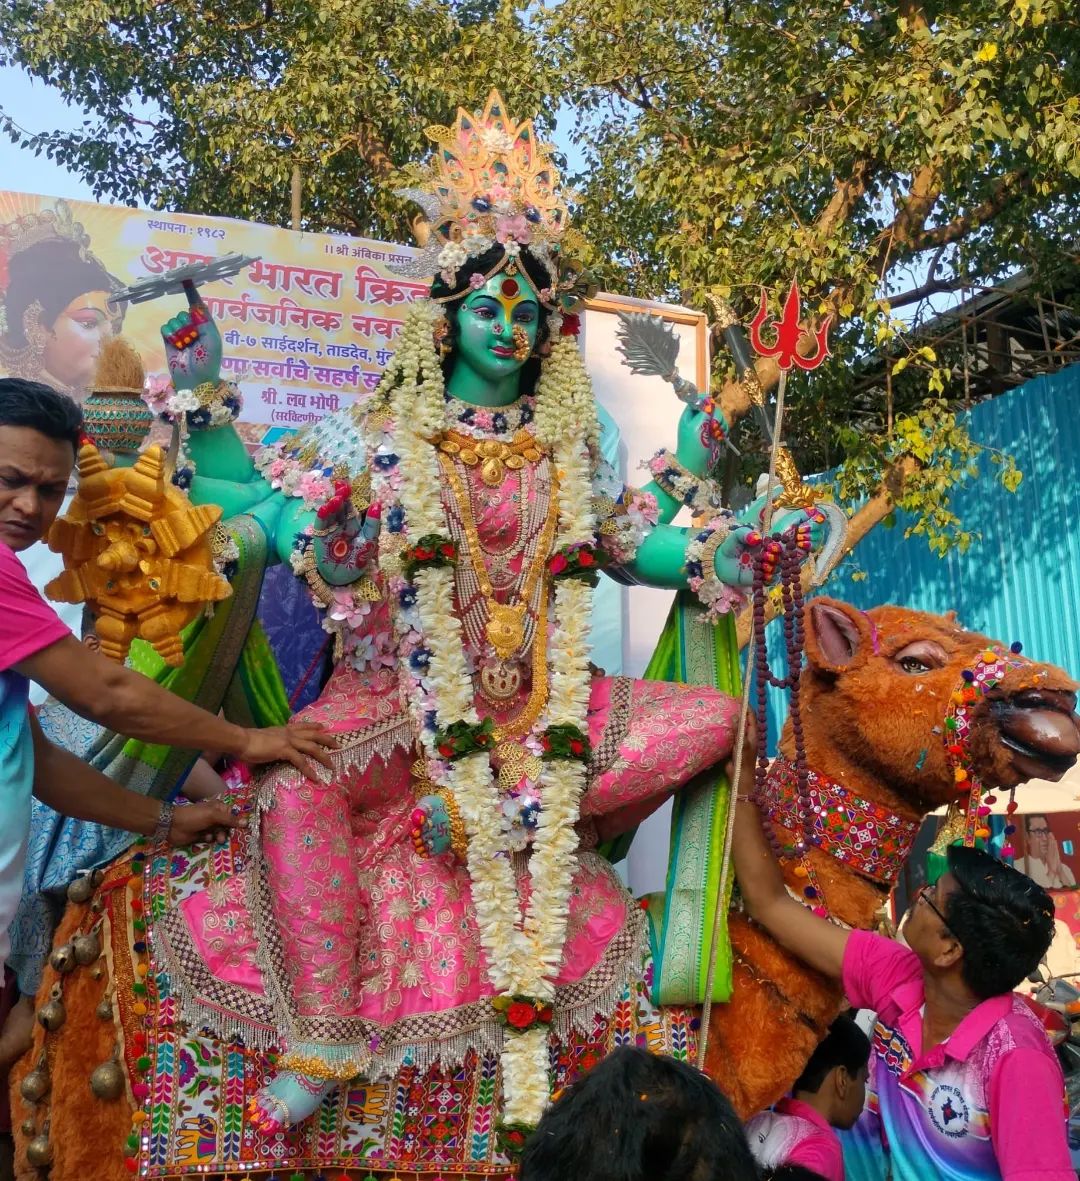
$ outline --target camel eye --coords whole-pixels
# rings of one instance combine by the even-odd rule
[[[898,662],[899,666],[906,674],[913,675],[920,675],[930,671],[932,667],[916,655],[908,655],[900,658]]]

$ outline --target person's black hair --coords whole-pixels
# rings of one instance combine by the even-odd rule
[[[944,908],[945,923],[963,949],[961,968],[963,981],[975,995],[984,1000],[1013,991],[1038,965],[1054,940],[1054,904],[1049,894],[1029,877],[979,849],[953,845],[947,849],[947,863],[958,887],[947,896]]]
[[[49,238],[17,252],[9,259],[7,287],[2,296],[7,327],[6,337],[15,348],[28,344],[24,331],[24,314],[35,301],[41,306],[41,325],[49,330],[63,309],[79,296],[94,291],[116,292],[121,286],[118,280],[108,272],[100,261],[84,252],[78,243],[71,239]],[[116,319],[122,318],[122,309],[115,312]]]
[[[851,1078],[868,1065],[871,1049],[870,1041],[852,1017],[843,1013],[833,1021],[826,1036],[814,1052],[793,1088],[796,1093],[801,1091],[815,1094],[819,1091],[829,1072],[838,1066],[843,1066]]]
[[[41,383],[18,378],[0,378],[0,426],[28,427],[51,439],[69,442],[77,455],[83,430],[83,414],[77,403],[71,398]]]
[[[712,1081],[689,1065],[630,1046],[617,1049],[571,1087],[546,1111],[524,1148],[518,1181],[695,1181],[757,1181],[758,1174],[744,1131],[729,1101]]]
[[[457,283],[453,288],[449,287],[440,276],[436,277],[431,288],[431,297],[444,299],[451,294],[456,297],[441,304],[450,327],[449,345],[455,346],[459,335],[456,315],[466,298],[474,292],[467,281],[472,273],[488,274],[504,257],[504,248],[496,244],[483,254],[470,260],[457,271]],[[523,366],[521,372],[520,392],[527,395],[533,392],[540,373],[540,358],[536,354],[550,337],[549,312],[540,305],[534,353]],[[519,269],[524,271],[537,292],[554,285],[545,265],[532,255],[527,248],[523,248],[518,257]],[[443,362],[444,375],[448,380],[455,358],[452,352]]]
[[[761,1181],[826,1181],[824,1176],[804,1166],[796,1164],[784,1164],[772,1170],[765,1170]]]

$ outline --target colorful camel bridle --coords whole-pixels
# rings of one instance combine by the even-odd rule
[[[979,654],[972,668],[963,670],[961,682],[951,695],[944,723],[944,737],[947,761],[952,770],[959,790],[967,790],[963,844],[969,847],[989,838],[988,817],[997,798],[991,794],[985,795],[981,780],[975,771],[970,746],[974,711],[987,692],[997,687],[1009,671],[1024,667],[1027,662],[1018,658],[1023,646],[1015,641],[1008,651],[997,647],[989,647]],[[1011,792],[1007,813],[1010,818],[1018,809]],[[1005,837],[1010,837],[1016,830],[1010,819],[1005,828]],[[1015,850],[1007,843],[1001,851],[1006,856],[1011,856]]]

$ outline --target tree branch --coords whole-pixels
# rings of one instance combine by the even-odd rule
[[[912,245],[915,251],[932,247],[943,247],[959,240],[998,215],[1018,196],[1030,190],[1032,179],[1027,168],[1004,175],[995,187],[994,192],[985,200],[966,213],[943,225],[923,231],[914,240]]]

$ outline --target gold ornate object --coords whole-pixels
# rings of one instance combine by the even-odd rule
[[[480,690],[486,699],[497,704],[514,699],[520,690],[523,679],[522,665],[518,661],[501,659],[494,663],[484,664],[480,670]]]
[[[948,847],[957,841],[962,841],[965,836],[967,819],[966,808],[959,803],[953,802],[948,808],[945,821],[930,848],[929,852],[937,855],[944,856]]]
[[[449,456],[459,458],[466,466],[473,467],[479,464],[481,478],[488,487],[497,487],[505,480],[506,470],[521,470],[527,463],[536,464],[541,460],[545,453],[528,432],[519,431],[510,443],[491,440],[476,440],[471,436],[451,430],[444,433],[438,443],[440,451]]]
[[[487,637],[500,660],[508,661],[524,643],[526,603],[503,604],[491,599],[488,603],[488,619],[485,629]]]
[[[169,666],[180,667],[184,659],[181,632],[208,604],[226,599],[232,593],[228,582],[214,571],[211,532],[222,514],[217,506],[194,506],[165,476],[165,455],[160,447],[150,447],[131,468],[110,467],[93,444],[85,443],[78,455],[79,489],[66,515],[55,522],[47,538],[50,548],[64,557],[65,572],[46,586],[46,596],[55,601],[87,604],[95,617],[102,653],[122,663],[135,637],[148,641]]]
[[[543,765],[541,759],[523,746],[515,742],[503,742],[495,750],[494,757],[500,763],[499,776],[499,788],[506,793],[514,789],[523,777],[534,781],[539,777]]]
[[[755,407],[763,408],[765,404],[763,390],[755,370],[751,367],[740,381],[740,385],[745,391],[750,401]]]
[[[793,509],[810,507],[823,497],[825,490],[815,488],[803,482],[788,448],[782,446],[777,450],[776,472],[784,491],[775,501],[777,508]]]
[[[527,360],[531,351],[531,347],[526,329],[520,323],[513,326],[512,335],[515,347],[514,352],[514,359],[520,362]]]
[[[727,302],[717,295],[711,293],[705,296],[705,301],[712,318],[713,326],[722,331],[735,325],[739,322],[733,308]]]
[[[354,1060],[330,1063],[321,1057],[297,1052],[284,1054],[278,1061],[279,1069],[291,1071],[319,1081],[334,1081],[345,1082],[351,1080],[361,1073],[361,1064]]]

